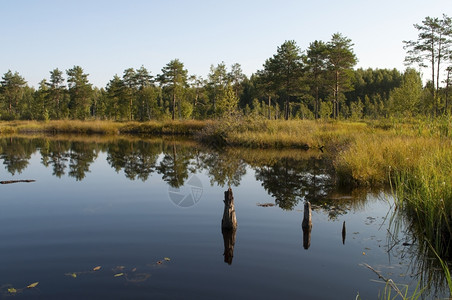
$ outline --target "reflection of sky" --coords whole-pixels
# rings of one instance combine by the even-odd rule
[[[248,167],[239,187],[233,187],[238,226],[232,266],[223,263],[223,243],[220,225],[223,212],[223,193],[227,187],[211,186],[205,169],[196,173],[203,187],[203,194],[198,204],[184,210],[170,203],[168,187],[157,172],[152,173],[146,181],[127,179],[121,170],[118,175],[106,160],[107,154],[100,152],[83,181],[77,181],[66,174],[61,178],[53,177],[51,168],[45,168],[40,162],[39,154],[32,155],[28,168],[13,177],[4,169],[0,169],[0,179],[36,179],[36,183],[22,183],[0,186],[0,263],[5,271],[0,273],[0,285],[7,283],[19,284],[40,281],[40,289],[44,296],[52,292],[72,293],[82,288],[81,298],[85,298],[101,286],[101,294],[105,297],[121,295],[138,296],[149,290],[172,297],[213,298],[226,295],[236,298],[289,298],[324,299],[353,298],[359,293],[363,299],[374,299],[385,285],[370,281],[377,276],[359,264],[368,263],[399,283],[412,280],[398,275],[407,272],[407,262],[397,257],[390,257],[386,252],[386,230],[388,221],[383,222],[389,208],[386,202],[369,195],[365,204],[352,209],[332,221],[325,210],[315,210],[312,215],[313,223],[310,249],[304,251],[302,229],[303,206],[300,202],[291,212],[275,207],[260,207],[255,204],[275,202],[255,178],[254,170]],[[66,279],[65,273],[89,269],[102,264],[106,274],[117,265],[134,266],[152,274],[152,280],[136,287],[107,277],[81,277],[77,284]],[[171,264],[162,269],[150,269],[149,265],[164,257],[171,257]],[[343,220],[346,222],[347,238],[343,246],[341,233]]]

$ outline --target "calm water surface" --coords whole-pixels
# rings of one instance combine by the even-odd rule
[[[0,140],[0,180],[35,179],[34,183],[0,184],[0,298],[63,299],[214,299],[354,299],[359,294],[362,299],[377,299],[385,287],[376,274],[362,265],[367,263],[398,283],[416,286],[418,279],[409,247],[402,245],[410,240],[401,233],[395,238],[388,234],[391,199],[382,192],[353,191],[343,192],[336,188],[328,159],[317,153],[298,151],[250,151],[235,149],[224,152],[204,149],[190,142],[141,139],[52,138],[9,138]],[[223,234],[221,228],[224,192],[230,186],[234,192],[238,231]],[[304,201],[312,202],[312,232],[303,242],[302,225]],[[39,282],[36,287],[27,289],[28,284]],[[344,221],[346,233],[342,234]]]

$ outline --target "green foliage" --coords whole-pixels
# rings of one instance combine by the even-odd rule
[[[49,118],[48,110],[49,100],[49,94],[50,92],[46,81],[45,79],[41,81],[39,88],[35,93],[34,97],[34,101],[32,100],[29,107],[30,119],[41,120],[48,120]]]
[[[307,54],[305,60],[308,75],[306,78],[308,84],[310,88],[311,94],[314,99],[314,114],[316,119],[320,117],[319,115],[320,105],[320,99],[325,97],[327,93],[326,89],[327,87],[326,77],[327,75],[327,68],[328,46],[323,42],[317,40],[310,44],[307,50]]]
[[[72,119],[77,119],[84,120],[90,116],[90,110],[92,90],[92,86],[88,80],[88,74],[84,74],[83,69],[79,66],[74,66],[73,68],[66,71],[68,77],[67,81],[68,83],[68,92],[70,96],[70,100],[69,105],[70,115]]]
[[[447,62],[449,60],[450,52],[452,48],[452,19],[443,13],[443,19],[438,18],[426,17],[422,22],[422,24],[414,24],[415,29],[418,30],[418,39],[415,41],[404,41],[405,46],[404,47],[407,51],[405,62],[409,65],[415,64],[422,68],[430,67],[431,73],[431,84],[430,88],[431,92],[431,99],[434,104],[434,112],[437,116],[439,112],[439,102],[438,95],[440,80],[441,63]]]
[[[401,86],[394,89],[390,94],[390,111],[392,115],[409,117],[417,114],[419,110],[422,92],[422,82],[420,74],[413,69],[407,69],[403,76]]]
[[[64,102],[66,92],[64,84],[63,73],[58,68],[50,71],[50,81],[45,83],[48,88],[47,99],[47,103],[46,107],[49,112],[49,117],[53,119],[60,119],[65,115],[64,111],[66,106]]]
[[[291,99],[299,94],[300,90],[303,86],[301,82],[303,67],[303,63],[300,49],[293,40],[289,41],[285,41],[282,45],[277,48],[277,53],[272,57],[266,60],[263,73],[267,83],[276,93],[280,94],[282,99],[284,100],[283,104],[284,110],[284,117],[287,121],[289,118],[289,104]]]
[[[391,91],[400,86],[402,79],[402,75],[397,69],[367,69],[365,70],[360,68],[354,71],[354,74],[352,80],[353,90],[345,93],[346,97],[346,103],[351,106],[351,104],[359,99],[363,100],[364,108],[364,117],[375,119],[381,117],[386,117],[389,106],[389,96]]]
[[[339,116],[339,103],[342,96],[343,98],[343,93],[352,89],[351,81],[353,73],[352,68],[357,62],[357,58],[353,52],[351,40],[343,36],[339,33],[334,33],[327,45],[327,55],[328,81],[333,91],[333,117],[336,118]]]
[[[0,82],[1,102],[1,108],[5,116],[4,119],[14,119],[20,117],[22,104],[21,101],[23,94],[23,88],[26,83],[25,79],[17,73],[19,72],[12,73],[10,69],[8,72],[4,74]]]
[[[359,97],[357,102],[355,102],[351,103],[351,109],[350,107],[351,112],[351,116],[350,118],[355,121],[360,120],[363,116],[363,112],[364,106],[360,98]]]
[[[237,98],[232,86],[228,86],[224,94],[221,98],[218,99],[216,107],[216,115],[220,117],[223,117],[227,115],[232,115],[233,113],[237,108],[239,100]]]
[[[405,42],[408,53],[406,61],[426,66],[426,62],[432,63],[432,71],[437,72],[423,89],[418,75],[411,69],[402,74],[395,69],[353,69],[357,61],[351,40],[340,33],[333,34],[328,42],[316,40],[303,52],[292,39],[277,47],[276,53],[265,61],[263,68],[248,78],[243,73],[240,64],[236,63],[228,69],[224,62],[211,66],[206,80],[196,75],[189,76],[182,62],[177,59],[171,60],[156,77],[157,86],[149,71],[143,66],[137,69],[127,68],[121,76],[115,75],[105,88],[93,88],[80,65],[66,71],[66,86],[63,72],[58,69],[50,70],[50,78],[40,83],[37,92],[26,86],[25,80],[16,72],[9,71],[3,75],[0,85],[0,119],[6,120],[23,119],[31,120],[92,119],[124,121],[140,121],[176,119],[219,119],[235,110],[248,114],[263,116],[268,119],[312,118],[373,119],[404,116],[451,114],[450,98],[452,67],[441,68],[447,60],[452,44],[452,20],[444,15],[442,19],[428,17],[419,25],[414,26],[420,33],[417,41]],[[439,86],[439,71],[445,69],[447,76],[444,89]],[[434,98],[431,91],[435,91]]]
[[[333,103],[329,101],[327,102],[323,102],[323,100],[320,104],[319,117],[323,119],[327,119],[330,118],[332,111],[333,107]]]
[[[175,120],[176,116],[176,106],[178,101],[179,113],[179,118],[181,118],[180,102],[182,101],[181,97],[183,97],[184,89],[187,85],[187,75],[188,71],[184,68],[184,64],[177,59],[173,59],[175,60],[170,61],[166,66],[162,68],[162,73],[158,79],[160,83],[163,88],[163,92],[169,94],[171,98],[172,120]]]

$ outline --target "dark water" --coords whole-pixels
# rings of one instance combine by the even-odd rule
[[[383,192],[341,191],[335,186],[330,161],[322,153],[297,151],[274,151],[233,149],[225,152],[205,149],[191,142],[138,139],[110,139],[90,137],[59,137],[26,139],[16,137],[0,139],[0,180],[35,179],[34,183],[0,184],[0,298],[76,299],[354,299],[359,294],[362,299],[377,299],[384,293],[385,285],[376,274],[362,264],[368,264],[400,285],[407,284],[413,289],[420,280],[413,248],[408,246],[411,237],[404,235],[402,226],[396,237],[389,225],[391,199]],[[235,232],[221,232],[224,192],[229,186],[233,189],[238,227]],[[302,225],[304,201],[312,202],[312,232],[303,238]],[[25,288],[35,282],[39,282],[35,288]]]

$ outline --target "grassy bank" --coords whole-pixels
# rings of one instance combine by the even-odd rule
[[[420,157],[418,165],[409,170],[405,170],[395,173],[396,198],[399,206],[409,218],[411,221],[413,231],[425,237],[429,243],[425,248],[433,248],[436,252],[448,255],[447,260],[452,258],[451,244],[452,232],[452,146],[449,142],[436,147],[427,154]]]
[[[203,129],[210,121],[197,121],[193,120],[185,121],[161,121],[139,122],[124,122],[102,121],[57,120],[59,121],[37,122],[39,121],[22,121],[0,122],[0,134],[33,134],[38,133],[61,134],[101,134],[108,135],[131,134],[166,135],[191,135]]]
[[[326,149],[335,150],[345,147],[353,140],[362,135],[374,131],[363,122],[331,122],[307,120],[291,120],[287,121],[279,120],[271,120],[247,118],[230,118],[208,124],[203,130],[200,135],[201,140],[207,143],[211,143],[222,144],[228,146],[243,146],[253,148],[289,148],[312,149],[321,147]]]

